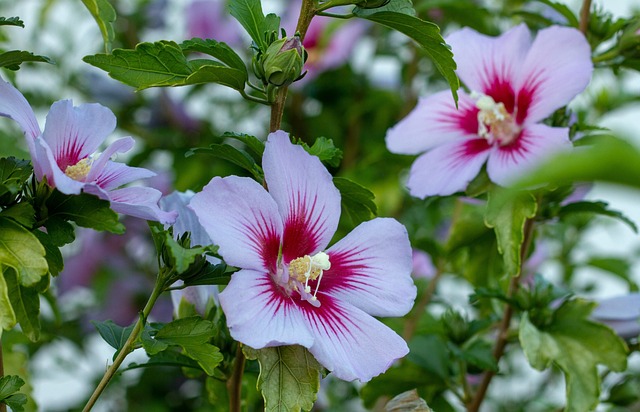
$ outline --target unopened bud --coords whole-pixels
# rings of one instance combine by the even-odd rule
[[[275,86],[287,86],[300,78],[303,69],[305,52],[298,35],[290,38],[283,38],[272,43],[261,58],[261,66],[257,74],[262,75],[264,81]]]

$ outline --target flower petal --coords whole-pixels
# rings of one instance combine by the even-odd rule
[[[61,170],[65,170],[67,166],[74,165],[80,160],[94,153],[100,145],[115,128],[117,120],[111,110],[99,104],[83,104],[75,108],[70,100],[63,100],[53,103],[47,116],[43,138],[50,147]]]
[[[52,187],[56,188],[61,192],[65,194],[80,194],[85,186],[85,183],[73,179],[65,174],[58,165],[50,148],[41,136],[35,139],[35,156],[32,163],[39,166],[36,169],[34,166],[34,172],[38,180],[42,180],[45,176],[48,184]]]
[[[219,296],[220,305],[225,313],[228,327],[233,338],[255,349],[274,346],[298,344],[309,348],[313,343],[313,338],[298,306],[278,289],[268,274],[246,269],[233,274],[230,282]]]
[[[583,34],[574,28],[552,26],[539,32],[528,53],[525,60],[515,86],[518,93],[518,120],[526,119],[527,124],[537,122],[549,116],[552,112],[568,103],[571,99],[584,90],[590,81],[593,69],[591,58],[591,49]]]
[[[308,349],[318,361],[340,379],[350,381],[357,379],[364,383],[386,371],[394,361],[406,355],[409,350],[405,341],[392,330],[374,318],[355,307],[337,300],[325,300],[320,308],[305,307],[304,315],[315,338],[313,345]]]
[[[442,91],[419,100],[415,108],[401,121],[387,131],[386,142],[388,148],[392,153],[407,154],[417,154],[454,140],[464,138],[469,139],[477,136],[478,129],[477,108],[474,101],[463,91],[459,92],[459,106],[457,110],[449,91]]]
[[[452,142],[438,147],[429,151],[418,158],[413,164],[407,185],[412,195],[421,198],[436,195],[449,195],[464,190],[469,182],[477,175],[488,156],[492,148],[485,139],[472,139],[470,140]]]
[[[412,264],[412,252],[407,232],[403,225],[391,218],[377,218],[361,224],[327,251],[330,258],[331,268],[324,272],[320,285],[320,292],[350,303],[365,312],[377,316],[403,316],[412,308],[416,294],[416,288],[411,278]]]
[[[199,245],[204,246],[213,244],[211,240],[206,232],[199,222],[193,210],[186,206],[195,194],[191,191],[183,192],[176,191],[164,197],[160,200],[160,205],[163,210],[178,212],[178,217],[173,227],[174,237],[179,237],[186,232],[190,232],[190,245],[195,246]]]
[[[513,86],[531,43],[531,35],[526,25],[522,24],[509,30],[498,37],[492,37],[481,34],[470,28],[464,28],[449,35],[446,40],[451,46],[458,69],[457,74],[470,90],[490,95],[495,101],[504,103],[507,110],[512,112],[514,100]]]
[[[263,187],[252,179],[233,176],[223,178],[214,177],[202,191],[194,195],[189,206],[195,213],[214,244],[220,247],[219,252],[228,264],[242,268],[275,273],[277,260],[281,242],[283,226],[276,204]]]
[[[280,131],[269,134],[263,158],[263,167],[269,192],[277,204],[284,223],[282,255],[285,263],[298,257],[312,254],[326,247],[337,228],[340,215],[340,194],[333,182],[331,175],[316,156],[309,155],[301,146],[292,144],[287,133]]]
[[[91,173],[87,177],[87,182],[93,182],[107,192],[137,180],[155,176],[156,174],[148,169],[136,167],[132,167],[122,163],[108,161],[102,168],[93,175],[93,180],[89,180]],[[91,167],[93,172],[95,165]]]
[[[510,145],[500,147],[489,155],[487,166],[487,172],[492,181],[504,186],[508,185],[529,171],[543,160],[550,157],[557,152],[571,147],[567,128],[555,128],[540,124],[532,124],[524,128],[520,136]]]
[[[12,119],[17,122],[24,132],[31,155],[34,156],[34,139],[39,136],[41,132],[34,113],[31,107],[23,95],[12,85],[4,80],[0,79],[0,115]]]
[[[157,221],[163,224],[171,224],[177,219],[177,212],[165,212],[159,208],[158,203],[162,195],[161,191],[148,187],[132,186],[108,192],[108,196],[111,203],[111,208],[116,212],[148,220]],[[84,190],[88,193],[94,194],[103,197],[99,194],[100,190],[96,185],[88,184]]]
[[[92,181],[96,180],[97,176],[102,173],[102,170],[113,155],[117,153],[123,153],[129,151],[134,145],[134,140],[130,137],[126,137],[117,140],[110,144],[105,151],[98,156],[91,164],[91,169],[86,178],[87,181]]]

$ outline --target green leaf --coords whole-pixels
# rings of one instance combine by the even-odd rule
[[[452,225],[449,230],[449,236],[445,243],[445,250],[451,253],[460,248],[471,244],[475,242],[480,238],[486,235],[489,231],[484,222],[484,217],[486,206],[482,203],[472,203],[457,199],[454,212],[455,217],[452,221]]]
[[[116,324],[111,319],[103,322],[91,321],[91,322],[96,328],[101,337],[111,346],[117,350],[121,349],[129,337],[133,329],[133,325],[122,327]]]
[[[190,85],[206,83],[217,83],[234,89],[239,91],[243,91],[246,82],[248,78],[246,71],[242,71],[237,69],[211,64],[211,61],[205,61],[200,60],[200,64],[196,67],[193,62],[191,63],[194,67],[195,71],[186,78],[184,85]]]
[[[6,404],[6,405],[10,407],[13,412],[24,412],[24,406],[27,402],[27,398],[25,394],[18,393],[8,397],[3,400]]]
[[[371,14],[360,13],[358,16],[385,26],[402,33],[414,40],[424,49],[449,84],[456,105],[458,100],[457,90],[460,86],[458,77],[455,72],[457,66],[453,58],[453,54],[451,50],[446,44],[440,33],[440,29],[436,24],[422,20],[417,17],[401,12],[383,11],[378,11]]]
[[[13,221],[12,220],[0,218],[0,266],[12,267],[17,273],[20,284],[27,286],[35,284],[44,276],[48,273],[48,266],[45,256],[45,250],[35,235]]]
[[[380,12],[392,12],[404,14],[411,16],[416,16],[416,12],[414,8],[411,0],[390,0],[387,4],[381,7],[375,8],[362,8],[357,6],[353,9],[353,13],[359,17],[363,17]]]
[[[218,348],[210,343],[202,343],[193,345],[187,344],[181,345],[184,350],[184,352],[189,358],[194,359],[207,375],[213,376],[215,372],[215,368],[225,359]]]
[[[211,144],[209,148],[195,148],[188,151],[186,155],[190,156],[197,153],[202,153],[211,155],[217,158],[224,159],[250,172],[254,177],[260,181],[263,181],[263,173],[261,168],[257,164],[253,158],[245,152],[230,145],[226,144]]]
[[[524,231],[526,220],[534,217],[537,210],[537,203],[535,198],[530,193],[525,193],[517,197],[506,197],[499,192],[493,192],[489,194],[485,219],[485,224],[495,230],[498,243],[498,250],[503,256],[506,271],[509,276],[519,276],[521,269],[521,250],[524,239]]]
[[[608,203],[601,201],[581,201],[568,204],[561,208],[558,215],[561,217],[574,213],[589,213],[607,216],[618,219],[626,224],[636,233],[638,233],[637,225],[630,219],[621,212],[619,211],[608,209]]]
[[[4,330],[9,330],[13,328],[17,322],[17,319],[9,298],[8,289],[5,279],[4,274],[5,270],[0,264],[0,336],[3,329]]]
[[[24,22],[18,17],[12,17],[6,18],[4,17],[0,17],[0,26],[16,26],[24,28]]]
[[[13,157],[7,158],[0,158],[0,204],[9,204],[13,202],[13,196],[9,195],[17,195],[22,189],[26,183],[27,179],[32,175],[32,168],[30,162],[26,160],[19,160]]]
[[[170,350],[165,350],[154,355],[150,355],[147,363],[143,364],[131,363],[127,367],[122,369],[122,371],[146,367],[161,366],[170,366],[183,367],[197,369],[201,369],[198,363],[192,359],[176,351]]]
[[[84,193],[77,195],[67,195],[55,190],[47,201],[49,216],[74,222],[80,226],[94,229],[98,231],[107,231],[118,234],[124,233],[125,229],[124,225],[118,221],[118,214],[111,209],[109,201],[100,199],[96,196]]]
[[[117,17],[115,10],[108,0],[81,0],[93,16],[101,31],[105,47],[105,51],[109,51],[111,49],[111,45],[115,37],[114,27],[114,23]]]
[[[165,231],[165,247],[171,258],[172,267],[176,270],[177,274],[182,274],[187,271],[192,264],[207,251],[207,247],[185,248],[173,238],[171,234]]]
[[[589,320],[589,314],[597,304],[579,299],[565,301],[557,310],[550,324],[541,329],[532,324],[526,312],[520,324],[519,339],[528,362],[536,369],[543,370],[555,363],[564,373],[566,378],[567,412],[582,412],[592,410],[597,406],[600,390],[599,372],[596,365],[602,364],[615,371],[622,371],[626,369],[627,359],[627,348],[623,340],[607,327]]]
[[[27,51],[17,50],[12,50],[0,54],[0,67],[4,67],[11,70],[17,70],[20,68],[20,64],[26,62],[43,62],[51,64],[55,63],[49,58],[45,56],[37,55]]]
[[[260,373],[258,381],[258,388],[262,393],[265,403],[265,412],[284,412],[306,410],[311,410],[316,399],[322,367],[306,348],[296,345],[294,346],[282,346],[266,348],[258,350],[243,346],[243,352],[248,359],[257,359],[260,365]]]
[[[173,321],[165,325],[156,333],[155,338],[168,344],[179,345],[195,345],[208,342],[216,333],[214,325],[211,321],[205,320],[197,316],[184,318]]]
[[[470,345],[462,350],[461,357],[468,363],[474,365],[484,370],[488,370],[494,372],[498,372],[498,365],[493,354],[493,346],[488,342],[480,340],[474,340]]]
[[[370,220],[377,215],[377,207],[374,201],[375,197],[373,193],[364,187],[348,179],[334,176],[333,181],[338,190],[340,191],[342,203],[342,209],[345,214],[349,216],[353,224],[356,225],[364,221]]]
[[[54,244],[49,234],[37,229],[31,232],[37,237],[39,241],[45,249],[45,256],[49,270],[49,272],[52,276],[56,276],[62,271],[64,267],[64,263],[62,255],[59,248]]]
[[[149,330],[146,327],[141,334],[141,341],[144,348],[148,355],[155,355],[167,349],[169,346],[168,344],[159,340],[154,339],[151,335]]]
[[[8,397],[14,394],[19,391],[21,387],[26,383],[19,376],[13,375],[6,376],[0,377],[0,401],[4,400]]]
[[[575,14],[571,10],[566,4],[561,3],[548,0],[536,0],[542,3],[547,5],[566,18],[569,25],[578,29],[579,25],[579,21]]]
[[[73,225],[67,221],[55,216],[49,216],[44,225],[51,241],[54,245],[60,247],[75,241],[75,231]]]
[[[248,78],[248,73],[244,62],[240,56],[231,48],[227,44],[210,39],[193,38],[193,39],[185,41],[179,45],[183,52],[197,52],[207,54],[219,60],[230,68],[236,69],[245,73],[245,83]]]
[[[312,146],[308,146],[307,144],[301,141],[297,144],[301,144],[309,154],[316,156],[322,161],[334,167],[338,167],[343,155],[343,151],[335,147],[333,140],[323,137],[318,137],[314,142]]]
[[[266,19],[263,13],[260,0],[231,0],[228,5],[228,9],[230,13],[245,29],[261,51],[265,51],[269,45],[264,34],[275,31],[276,35],[279,29],[280,19],[276,16],[270,14]]]
[[[38,292],[35,287],[25,287],[20,284],[15,272],[9,269],[4,271],[4,276],[8,289],[8,295],[17,320],[20,324],[22,331],[32,342],[36,342],[39,338],[40,334],[40,322],[39,318],[40,308],[40,302]]]
[[[189,277],[184,279],[184,286],[209,285],[226,285],[229,283],[232,273],[228,270],[228,266],[224,263],[217,264],[215,265],[207,262],[203,270],[199,272],[196,276]]]
[[[256,137],[251,135],[237,133],[231,132],[226,132],[220,137],[227,138],[232,138],[240,141],[245,144],[250,153],[258,159],[262,158],[265,147],[265,143]]]
[[[35,211],[33,207],[30,203],[25,202],[21,202],[15,204],[8,208],[4,210],[0,210],[0,215],[2,218],[6,218],[14,220],[17,223],[27,228],[31,228],[36,224]]]

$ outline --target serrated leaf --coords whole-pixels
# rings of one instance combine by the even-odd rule
[[[124,345],[133,330],[133,325],[122,327],[116,324],[111,319],[103,322],[91,321],[91,322],[96,328],[101,337],[111,346],[116,350],[120,350]]]
[[[50,274],[55,277],[62,271],[64,267],[64,263],[62,255],[59,248],[54,244],[49,234],[36,229],[32,232],[38,239],[44,248],[45,250],[45,258],[47,262]]]
[[[619,211],[608,209],[608,203],[601,201],[581,201],[568,204],[561,208],[558,214],[561,217],[574,213],[590,213],[607,216],[618,219],[626,224],[636,233],[638,233],[637,225],[630,219],[621,212]]]
[[[205,247],[185,248],[173,238],[171,234],[165,231],[165,240],[164,244],[167,251],[168,251],[171,258],[171,263],[178,274],[182,274],[188,270],[191,264],[193,264],[197,258],[202,256],[206,252],[207,248]]]
[[[524,229],[526,221],[534,217],[537,211],[537,203],[535,198],[530,193],[524,193],[520,196],[512,198],[501,194],[501,192],[491,192],[488,197],[487,206],[485,217],[485,224],[489,227],[493,228],[496,234],[499,252],[503,255],[506,273],[510,276],[519,276],[521,269],[521,249],[524,239]]]
[[[8,289],[8,296],[19,324],[23,332],[32,342],[36,342],[39,338],[40,334],[40,322],[39,318],[40,308],[40,302],[38,292],[35,287],[25,287],[20,284],[15,272],[9,269],[4,271],[4,276]]]
[[[532,324],[527,314],[523,316],[520,325],[519,338],[525,355],[532,366],[539,370],[543,370],[556,363],[566,376],[567,412],[582,412],[592,410],[597,406],[600,390],[599,372],[596,365],[604,365],[614,371],[624,371],[627,363],[627,348],[623,340],[607,327],[589,320],[588,316],[595,306],[595,303],[579,299],[565,301],[557,310],[550,324],[541,329]]]
[[[16,26],[24,28],[24,22],[18,17],[12,17],[6,18],[4,17],[0,17],[0,26]]]
[[[155,355],[167,349],[169,346],[167,343],[154,339],[146,327],[141,334],[141,339],[142,345],[148,355]]]
[[[323,137],[318,137],[314,142],[312,146],[309,146],[303,142],[298,143],[302,145],[309,154],[316,156],[322,161],[334,167],[338,167],[343,155],[343,151],[335,147],[333,140]]]
[[[440,29],[436,24],[422,20],[420,18],[403,13],[388,11],[380,11],[370,14],[362,14],[358,16],[385,26],[402,33],[409,37],[418,43],[430,57],[441,74],[442,74],[449,84],[454,100],[457,104],[458,98],[457,91],[460,85],[459,80],[455,72],[457,67],[451,50],[446,44],[440,33]]]
[[[208,343],[202,343],[198,344],[185,344],[181,345],[186,355],[192,359],[194,359],[207,375],[212,376],[214,375],[216,367],[222,362],[224,358],[217,347]]]
[[[49,216],[44,223],[44,225],[51,241],[54,245],[60,247],[73,242],[75,239],[75,231],[73,225],[59,217],[53,216]]]
[[[1,401],[14,394],[19,391],[21,387],[26,383],[19,376],[13,375],[6,376],[0,377],[0,401]]]
[[[290,412],[303,410],[311,410],[316,399],[319,386],[321,366],[313,356],[301,345],[272,347],[256,350],[243,345],[243,352],[248,359],[257,359],[260,365],[260,374],[258,380],[258,388],[262,393],[265,403],[265,412]]]
[[[211,39],[192,38],[181,43],[180,46],[183,52],[198,52],[207,54],[219,60],[231,68],[244,72],[245,76],[245,82],[248,77],[248,73],[244,62],[240,56],[231,48],[227,44]]]
[[[0,54],[0,67],[4,67],[11,70],[18,70],[21,64],[25,62],[43,62],[51,64],[55,63],[49,58],[45,56],[37,55],[27,51],[16,50],[12,50]]]
[[[250,172],[254,177],[260,181],[263,179],[263,173],[261,168],[257,164],[253,158],[245,152],[227,144],[211,144],[209,148],[195,148],[186,153],[189,156],[198,153],[208,154],[218,158],[226,160]]]
[[[258,159],[262,158],[265,147],[265,143],[254,136],[245,134],[230,132],[226,132],[220,137],[227,138],[232,138],[240,141],[245,144],[250,153]]]
[[[226,285],[229,283],[231,276],[231,272],[227,272],[228,266],[224,263],[214,265],[208,262],[207,262],[203,270],[196,276],[189,277],[184,280],[184,286],[211,285]]]
[[[7,204],[12,203],[14,195],[19,193],[32,173],[32,168],[30,162],[26,160],[19,160],[13,157],[9,157],[7,158],[0,158],[0,202]]]
[[[279,29],[280,20],[277,16],[270,14],[269,18],[265,18],[262,8],[260,0],[231,0],[228,4],[228,9],[230,13],[245,29],[252,39],[261,50],[265,51],[269,45],[266,40],[265,34],[273,31],[277,32]]]
[[[215,334],[214,324],[211,321],[205,320],[198,316],[184,318],[173,321],[165,325],[156,333],[155,338],[169,344],[180,345],[195,345],[208,342]]]
[[[338,177],[334,177],[333,181],[335,185],[340,192],[343,212],[351,218],[353,224],[356,225],[364,221],[370,220],[377,215],[377,207],[374,201],[375,197],[373,193],[357,183],[345,178]]]
[[[79,195],[66,195],[56,190],[52,194],[47,201],[49,216],[73,222],[80,226],[94,229],[98,231],[107,231],[118,234],[124,233],[125,229],[124,225],[118,221],[118,214],[110,208],[110,202],[89,194],[83,193]]]
[[[4,268],[0,264],[0,336],[3,329],[4,330],[10,330],[16,325],[17,321],[14,311],[9,298],[8,291],[8,287],[5,281],[4,274]]]
[[[115,37],[114,27],[113,24],[117,17],[115,10],[108,0],[81,0],[94,18],[100,29],[102,35],[105,48],[105,52],[111,50],[111,45]]]
[[[0,266],[11,267],[16,271],[20,284],[27,286],[35,284],[44,276],[48,273],[48,266],[45,256],[45,250],[35,235],[13,221],[12,220],[0,218]]]
[[[0,211],[0,217],[5,218],[11,219],[22,226],[29,228],[33,227],[36,221],[35,216],[35,211],[30,203],[25,202],[21,202],[15,204],[8,208]]]

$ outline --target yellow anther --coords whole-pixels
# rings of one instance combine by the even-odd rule
[[[69,166],[66,168],[64,173],[71,178],[78,181],[81,181],[86,178],[86,177],[90,171],[91,167],[91,161],[87,158],[82,159],[74,165]]]
[[[491,143],[496,142],[501,145],[505,145],[509,144],[516,138],[520,131],[520,129],[516,124],[512,115],[506,109],[502,102],[497,103],[490,96],[484,95],[479,95],[476,102],[476,106],[479,110],[478,115],[478,135],[490,141]]]

